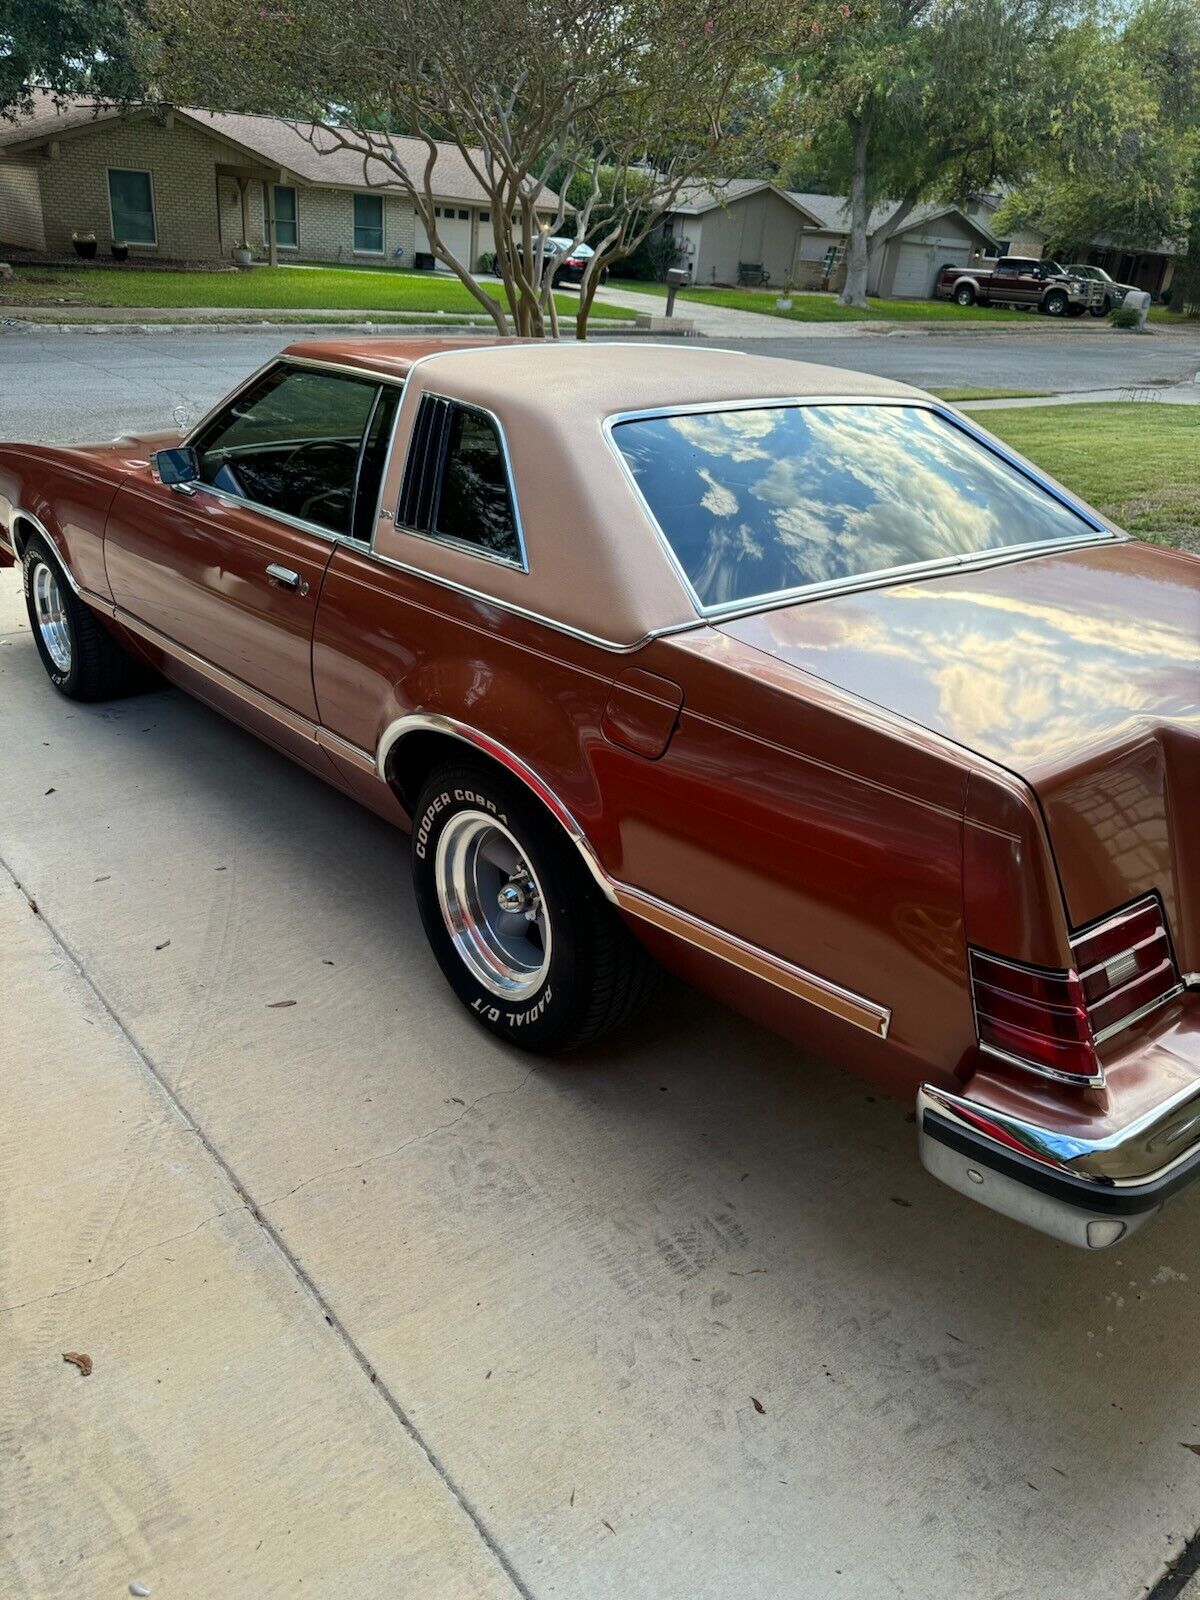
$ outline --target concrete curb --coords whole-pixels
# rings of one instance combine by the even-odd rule
[[[276,331],[291,335],[352,334],[373,337],[423,337],[457,333],[495,333],[492,324],[481,322],[387,323],[332,321],[296,322],[256,321],[234,322],[209,321],[177,322],[58,322],[28,318],[0,318],[0,335],[31,334],[137,335],[213,333],[240,334]],[[612,337],[631,338],[693,337],[689,329],[653,332],[630,323],[618,322],[589,328],[588,341]],[[575,334],[564,330],[559,338],[573,340]]]

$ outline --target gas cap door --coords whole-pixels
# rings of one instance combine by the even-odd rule
[[[664,754],[672,738],[683,702],[683,690],[673,681],[637,668],[627,668],[614,683],[601,720],[601,731],[609,742],[648,759],[657,759]]]

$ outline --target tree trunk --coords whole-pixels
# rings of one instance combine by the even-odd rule
[[[585,271],[584,277],[580,284],[578,309],[576,317],[576,341],[586,341],[588,321],[598,285],[600,273],[598,269],[589,273]],[[599,256],[593,256],[593,263]]]
[[[867,187],[868,177],[868,156],[873,118],[870,109],[866,108],[859,116],[851,119],[854,143],[850,201],[850,231],[845,283],[838,300],[842,305],[865,309],[869,259],[867,233],[869,214]]]

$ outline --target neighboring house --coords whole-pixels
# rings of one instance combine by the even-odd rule
[[[695,284],[737,284],[742,266],[760,267],[769,274],[771,284],[781,286],[790,279],[799,256],[802,231],[816,220],[790,196],[765,180],[734,179],[685,185],[659,227],[663,234],[674,239]]]
[[[1113,279],[1148,291],[1157,298],[1170,287],[1174,268],[1174,259],[1186,252],[1188,241],[1164,239],[1147,248],[1132,248],[1110,235],[1095,235],[1087,251],[1069,257],[1103,268]],[[1041,257],[1046,247],[1046,237],[1032,229],[1023,229],[1001,243],[1004,253]],[[985,193],[972,196],[966,211],[987,225],[1005,197],[1005,193]]]
[[[727,180],[685,187],[660,229],[675,240],[696,284],[737,284],[741,266],[756,265],[769,272],[772,287],[790,283],[798,289],[840,289],[844,283],[849,204],[845,197],[784,191],[762,180]],[[868,293],[921,299],[930,296],[939,269],[946,264],[964,265],[998,249],[997,241],[985,225],[954,205],[920,204],[873,255],[868,280]],[[873,235],[896,210],[893,203],[874,208],[868,230]]]
[[[185,108],[144,107],[127,110],[77,99],[59,107],[44,93],[30,115],[0,125],[0,244],[54,257],[71,254],[73,233],[95,233],[102,257],[110,240],[125,240],[133,257],[194,262],[227,260],[243,239],[259,258],[269,254],[269,221],[273,220],[280,258],[364,262],[390,260],[431,265],[428,240],[411,202],[396,190],[381,191],[390,174],[384,163],[338,148],[328,134],[309,141],[309,131],[283,119]],[[441,144],[433,173],[439,232],[446,245],[469,267],[494,247],[488,198],[456,146]],[[391,147],[407,171],[420,174],[428,154],[423,141],[391,137]],[[539,197],[550,222],[558,198],[545,189]]]
[[[1108,235],[1096,235],[1086,257],[1087,264],[1101,267],[1115,280],[1148,291],[1156,299],[1170,288],[1174,272],[1175,258],[1186,254],[1188,241],[1162,239],[1153,247],[1139,250],[1126,247]]]
[[[993,225],[994,215],[1006,197],[1005,192],[972,193],[965,207],[967,214],[987,227],[998,237],[1000,248],[999,253],[1039,259],[1044,253],[1046,242],[1045,236],[1032,228],[1022,227],[1007,236],[1002,235]]]
[[[930,202],[918,204],[895,230],[871,255],[867,285],[868,294],[899,298],[930,298],[939,270],[946,265],[967,265],[987,254],[999,253],[998,242],[985,224],[957,206]],[[814,216],[816,228],[805,233],[801,253],[801,267],[795,278],[797,288],[821,287],[840,289],[845,282],[845,256],[849,241],[849,201],[846,197],[794,192],[789,198]],[[868,217],[868,244],[896,211],[895,201],[875,206]]]

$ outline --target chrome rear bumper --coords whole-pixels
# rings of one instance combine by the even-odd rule
[[[918,1092],[917,1110],[920,1156],[927,1169],[944,1183],[987,1206],[1065,1242],[1088,1249],[1103,1248],[1129,1236],[1158,1211],[1169,1197],[1200,1176],[1200,1082],[1193,1081],[1122,1129],[1102,1139],[1089,1140],[1058,1133],[928,1084]]]

